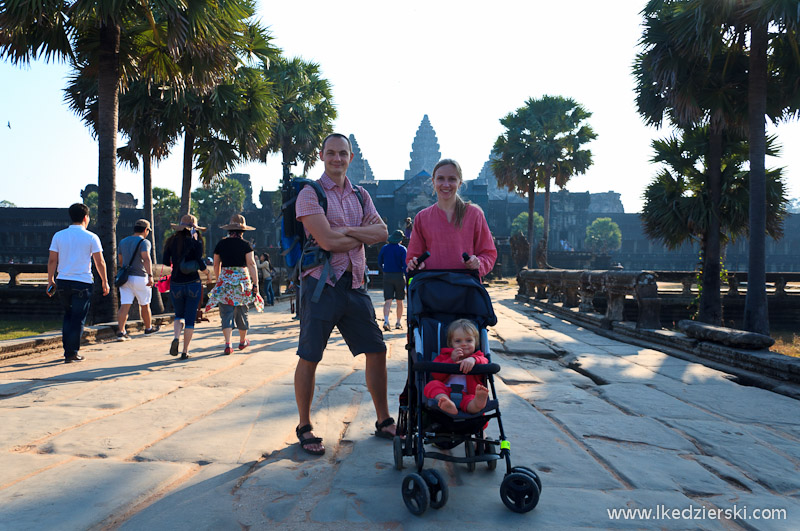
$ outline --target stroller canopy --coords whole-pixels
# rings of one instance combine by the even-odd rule
[[[418,325],[423,316],[436,318],[446,315],[452,318],[469,318],[480,328],[496,325],[497,321],[490,298],[477,276],[467,271],[423,271],[415,272],[408,289],[409,309],[409,319]]]

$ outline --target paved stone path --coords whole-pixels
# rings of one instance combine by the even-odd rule
[[[492,473],[483,466],[469,474],[465,466],[425,461],[442,472],[450,487],[450,500],[444,508],[413,517],[403,505],[399,487],[412,462],[403,472],[394,470],[391,442],[373,437],[375,414],[364,381],[364,357],[353,358],[336,333],[318,372],[313,422],[329,451],[318,459],[300,451],[293,432],[297,421],[292,384],[298,327],[284,302],[251,317],[253,346],[223,357],[218,317],[198,328],[189,361],[181,362],[167,355],[172,331],[83,347],[84,363],[64,365],[56,350],[0,364],[0,530],[92,529],[434,529],[457,528],[554,529],[597,528],[799,529],[800,516],[800,410],[796,400],[756,388],[740,386],[724,373],[646,349],[608,339],[516,303],[512,287],[490,289],[500,323],[491,333],[495,359],[504,368],[496,381],[513,463],[537,469],[545,486],[537,509],[521,516],[506,509],[498,496],[505,463]],[[405,333],[388,332],[390,401],[393,415],[406,373]],[[611,509],[651,509],[651,519],[629,519],[608,517]],[[372,294],[378,309],[382,303],[377,292]],[[496,436],[496,422],[487,432]]]

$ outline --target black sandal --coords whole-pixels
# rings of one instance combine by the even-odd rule
[[[384,431],[383,428],[390,426],[395,424],[395,420],[391,417],[389,417],[380,423],[376,421],[375,424],[376,430],[374,434],[377,437],[387,439],[393,439],[395,435],[389,432]]]
[[[302,435],[309,432],[313,430],[311,423],[304,426],[296,428],[296,434],[301,447],[307,453],[314,455],[323,455],[325,452],[324,446],[322,450],[311,450],[307,445],[316,444],[322,444],[322,438],[316,437],[303,438]]]

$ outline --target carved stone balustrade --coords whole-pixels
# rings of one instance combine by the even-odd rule
[[[535,293],[535,299],[547,299],[549,303],[561,302],[563,306],[569,308],[578,307],[580,312],[589,312],[594,310],[593,301],[596,294],[603,293],[607,300],[605,320],[609,322],[624,320],[624,305],[626,297],[631,296],[636,300],[639,311],[637,328],[660,329],[660,303],[655,273],[643,271],[605,270],[540,270],[522,270],[519,275],[520,293],[529,295]]]

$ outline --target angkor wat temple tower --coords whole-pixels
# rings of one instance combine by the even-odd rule
[[[373,181],[374,179],[371,168],[367,160],[363,156],[357,141],[354,135],[350,133],[349,139],[354,157],[350,164],[347,172],[347,176],[351,183],[356,184],[366,181]]]
[[[438,141],[434,130],[431,124],[427,114],[425,114],[417,131],[412,146],[412,150],[410,153],[410,169],[405,171],[404,180],[411,179],[423,171],[431,174],[434,167],[441,157]]]

